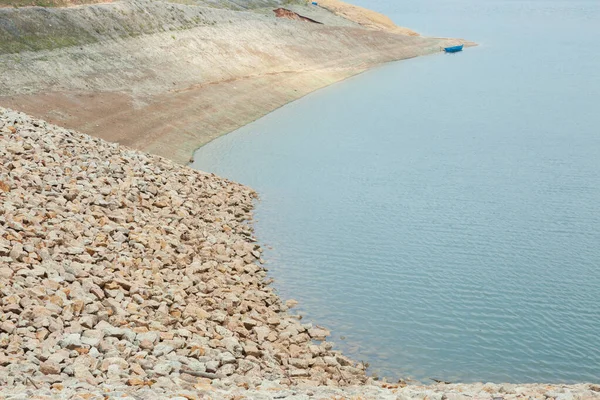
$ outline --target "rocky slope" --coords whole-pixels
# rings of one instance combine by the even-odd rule
[[[22,9],[8,8],[0,9],[0,104],[115,142],[167,157],[180,163],[186,163],[195,148],[314,90],[361,72],[370,67],[384,62],[438,52],[442,46],[460,41],[417,37],[364,28],[325,9],[293,1],[285,8],[322,24],[276,18],[272,6],[289,2],[276,0],[250,3],[259,8],[240,10],[208,7],[210,2],[176,4],[159,1],[132,0],[122,2],[57,9],[31,8]],[[223,2],[211,2],[236,9],[244,2]]]
[[[302,322],[286,311],[293,301],[284,304],[271,288],[261,263],[261,249],[255,242],[250,224],[254,191],[230,181],[184,167],[166,159],[133,150],[0,108],[0,397],[17,399],[56,398],[105,399],[291,398],[434,399],[600,398],[599,385],[453,385],[417,386],[375,384],[365,375],[363,366],[332,350],[327,329]]]
[[[250,189],[223,179],[180,166],[168,160],[123,148],[91,137],[62,129],[0,108],[0,306],[0,381],[2,385],[28,384],[69,386],[76,382],[99,383],[126,383],[135,387],[152,384],[154,388],[192,388],[200,378],[218,379],[225,385],[256,386],[266,379],[294,383],[349,385],[367,381],[362,368],[331,349],[325,338],[329,332],[293,318],[265,281],[265,271],[255,264],[262,250],[255,243],[248,223],[254,194]]]

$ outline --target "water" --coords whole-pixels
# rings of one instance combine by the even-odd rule
[[[338,347],[353,357],[371,364],[370,371],[382,376],[459,381],[561,382],[596,381],[600,380],[600,120],[600,56],[596,45],[600,32],[600,1],[354,0],[391,16],[396,22],[430,35],[465,37],[482,45],[456,55],[437,55],[389,64],[316,92],[198,150],[195,166],[252,186],[262,195],[256,211],[257,237],[270,246],[264,255],[281,296],[301,300],[299,311],[308,320],[330,327]]]

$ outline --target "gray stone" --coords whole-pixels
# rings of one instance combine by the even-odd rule
[[[160,335],[159,332],[151,331],[150,332],[138,333],[136,336],[136,340],[140,341],[149,341],[153,343],[157,343],[160,339]]]
[[[81,338],[81,334],[77,333],[71,333],[73,334],[68,334],[63,336],[63,337],[58,343],[61,347],[71,349],[75,348],[82,347],[83,344]]]
[[[89,330],[84,330],[81,336],[81,343],[89,345],[93,347],[97,347],[100,343],[104,337],[104,333],[102,331],[89,329]]]
[[[235,337],[227,337],[221,340],[221,341],[227,350],[234,355],[235,358],[240,357],[242,356],[243,352],[243,348]]]
[[[205,367],[207,372],[213,373],[217,371],[219,367],[220,363],[217,361],[212,360],[214,361],[209,361],[205,363]]]
[[[173,367],[167,362],[157,364],[153,369],[153,372],[158,375],[165,376],[169,374],[173,369]]]
[[[170,353],[174,350],[174,347],[163,343],[162,343],[155,346],[152,353],[154,356],[159,357],[166,355]]]
[[[236,362],[236,357],[232,354],[228,352],[224,352],[219,354],[219,359],[222,365],[223,364],[231,364]]]

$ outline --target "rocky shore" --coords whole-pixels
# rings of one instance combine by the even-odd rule
[[[297,0],[190,0],[173,2],[137,0],[56,9],[18,6],[41,3],[36,0],[8,0],[0,10],[0,103],[93,135],[92,137],[0,106],[0,399],[181,399],[600,399],[600,384],[443,384],[427,385],[373,381],[362,364],[347,358],[326,340],[329,330],[300,319],[288,311],[295,301],[282,301],[272,289],[251,224],[255,193],[248,187],[183,166],[195,148],[305,94],[384,62],[439,52],[440,46],[468,42],[454,39],[424,38],[379,14],[335,0],[322,0],[318,8]],[[52,0],[48,4],[69,5],[96,1]]]
[[[249,224],[255,193],[248,187],[185,167],[158,156],[150,155],[33,119],[24,114],[0,107],[0,397],[18,399],[45,398],[120,399],[342,398],[497,399],[528,398],[543,399],[600,398],[600,385],[450,385],[422,386],[376,383],[365,374],[365,368],[332,349],[327,329],[304,322],[287,312],[293,301],[284,304],[271,288],[265,269],[261,267],[261,251]]]
[[[292,383],[346,385],[366,382],[363,368],[336,352],[324,340],[329,331],[293,318],[265,281],[266,271],[258,266],[262,250],[255,242],[249,222],[254,192],[244,186],[187,168],[157,156],[144,154],[0,109],[0,196],[2,207],[0,217],[0,274],[2,314],[0,324],[0,363],[3,367],[0,382],[4,385],[28,384],[69,386],[78,380],[93,385],[123,382],[136,387],[151,384],[155,388],[192,388],[199,378],[218,380],[224,385],[256,386],[266,379]]]

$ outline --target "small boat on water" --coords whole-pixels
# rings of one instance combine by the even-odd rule
[[[460,44],[462,45],[453,46],[444,48],[444,51],[447,53],[454,53],[462,51],[464,45]]]

